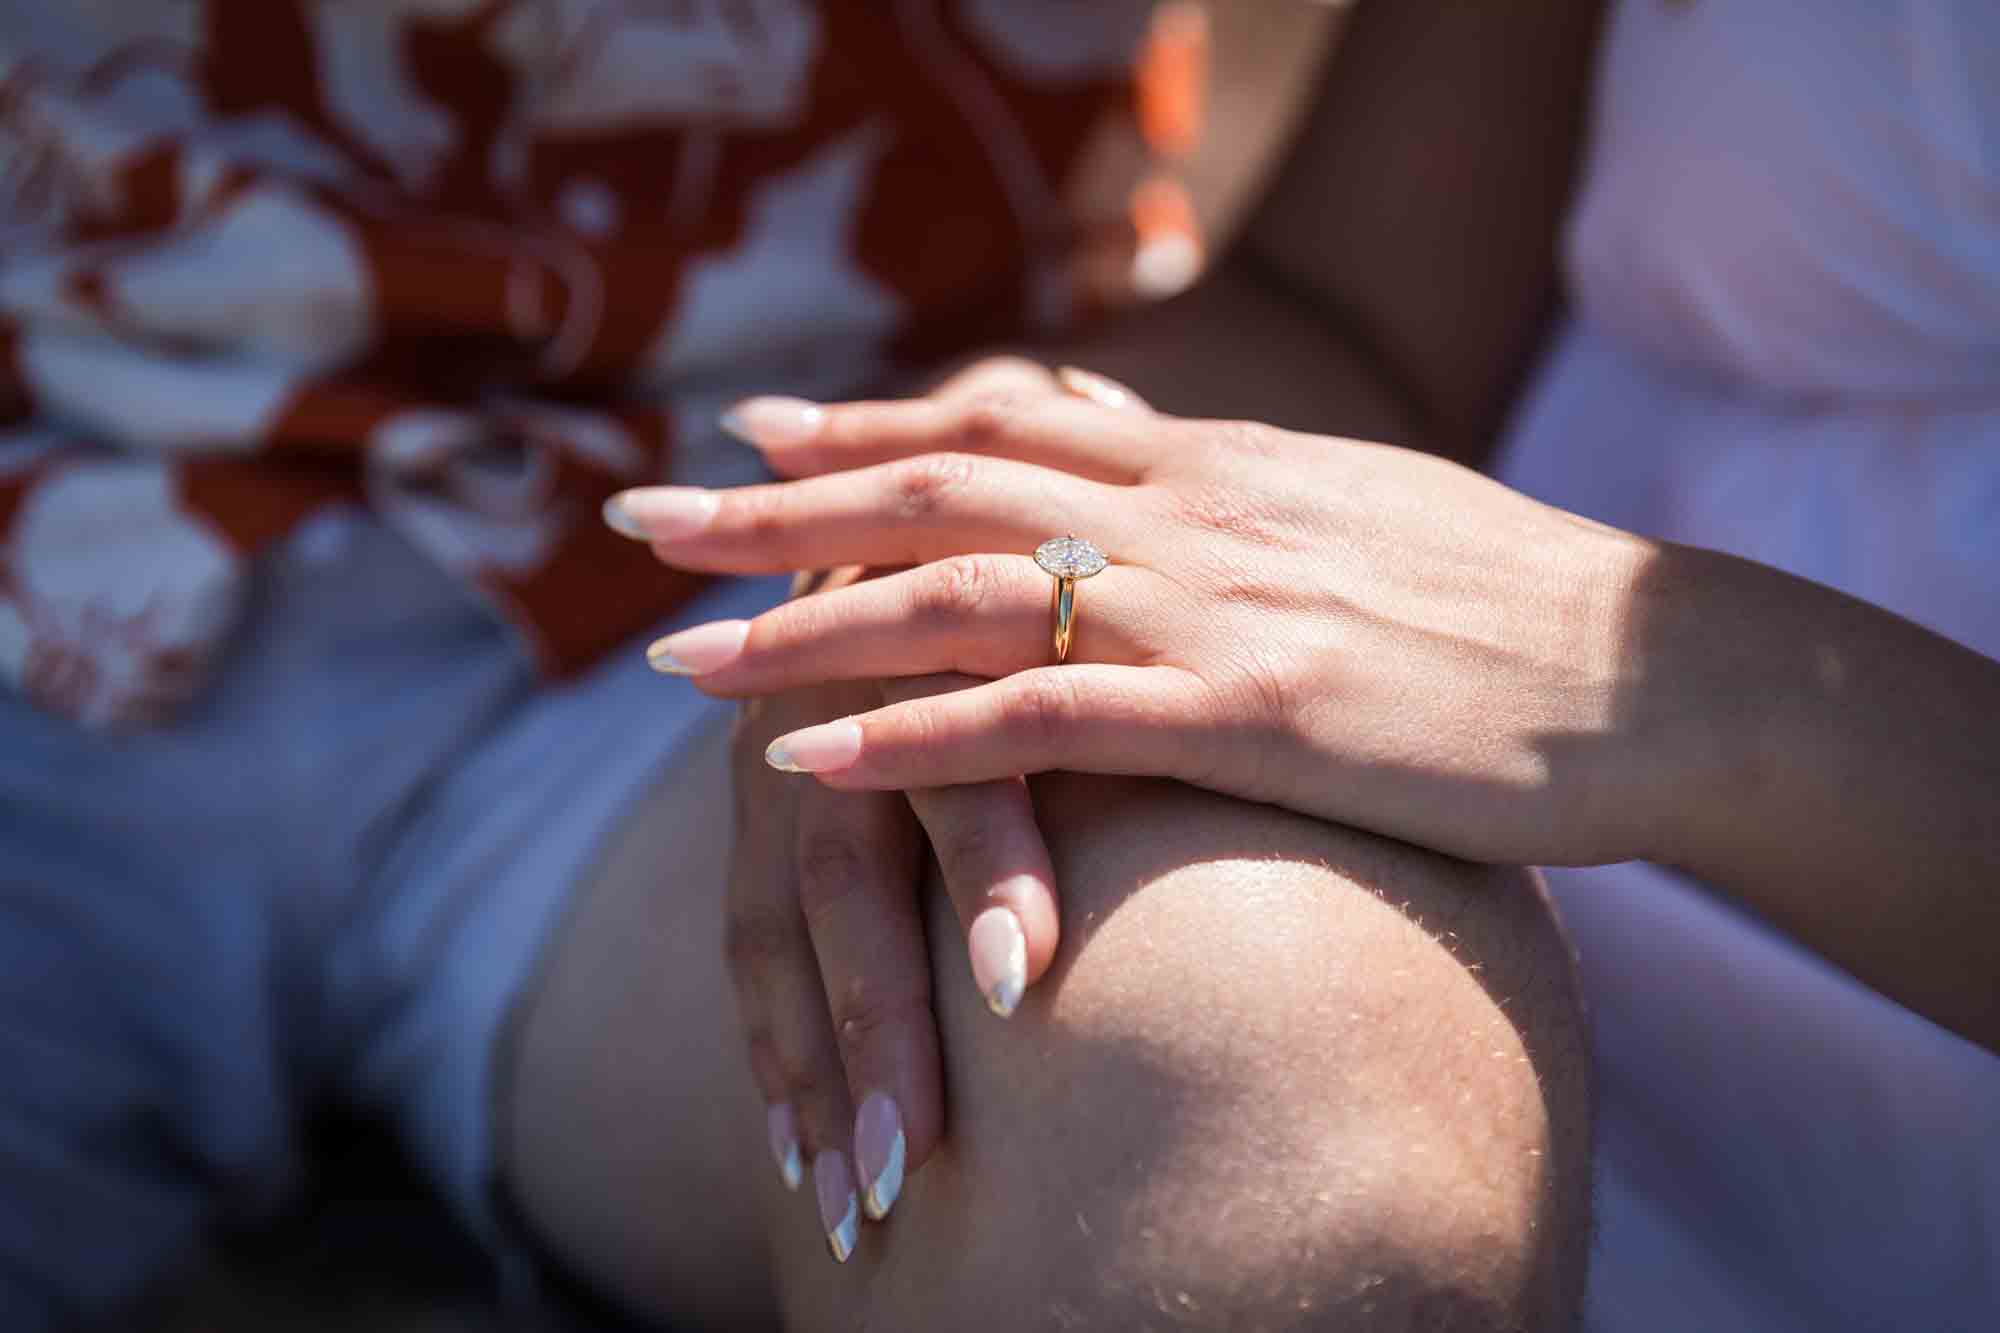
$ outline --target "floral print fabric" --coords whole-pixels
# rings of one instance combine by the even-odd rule
[[[1113,296],[1126,235],[1119,192],[1143,159],[1129,114],[1147,4],[1052,0],[0,0],[0,678],[46,706],[98,727],[158,722],[194,695],[239,609],[255,554],[328,505],[359,503],[490,596],[553,673],[573,669],[670,610],[697,585],[602,529],[597,506],[613,490],[662,478],[719,485],[755,477],[756,459],[713,431],[716,412],[741,392],[854,393],[905,365],[1064,320]]]

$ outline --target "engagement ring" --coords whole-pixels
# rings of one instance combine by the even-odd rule
[[[1038,566],[1056,581],[1052,595],[1054,660],[1059,664],[1066,660],[1073,639],[1075,583],[1102,572],[1108,562],[1104,554],[1090,542],[1072,535],[1045,540],[1033,554]]]

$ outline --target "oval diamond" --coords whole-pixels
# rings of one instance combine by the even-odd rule
[[[1090,577],[1102,571],[1108,563],[1104,554],[1089,541],[1071,535],[1051,539],[1039,545],[1034,554],[1035,561],[1044,571],[1057,578],[1082,579]]]

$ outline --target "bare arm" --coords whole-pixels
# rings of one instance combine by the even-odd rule
[[[1483,460],[1555,305],[1556,239],[1578,152],[1597,5],[1363,5],[1333,56],[1287,162],[1220,270],[1163,318],[1123,332],[1086,362],[1147,388],[1164,407],[1406,444],[1475,463]],[[1679,775],[1645,854],[1726,887],[1807,944],[1928,1017],[1997,1050],[2000,1046],[2000,667],[1882,611],[1772,571],[1707,553],[1665,548],[1647,568],[1629,613],[1629,660],[1650,679],[1632,695],[1651,739],[1633,761]]]
[[[1530,5],[1400,4],[1362,3],[1331,51],[1289,153],[1231,249],[1209,278],[1171,305],[1115,328],[1074,353],[1084,364],[1131,383],[1164,409],[1191,415],[1237,417],[1424,448],[1473,463],[1483,459],[1542,337],[1557,295],[1557,238],[1579,155],[1599,10],[1596,0],[1549,0]]]
[[[1629,603],[1627,654],[1635,703],[1633,762],[1655,762],[1662,815],[1645,854],[1727,889],[1807,945],[1912,1009],[1990,1049],[2000,1050],[2000,664],[1868,604],[1734,557],[1668,546],[1643,568]]]

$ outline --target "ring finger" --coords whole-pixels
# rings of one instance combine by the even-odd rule
[[[750,621],[715,621],[667,636],[648,649],[649,660],[664,673],[693,676],[704,691],[723,696],[761,695],[811,683],[953,672],[995,678],[1051,663],[1051,577],[1027,557],[1006,555],[953,556],[871,581],[795,599]],[[1147,666],[1158,656],[1147,627],[1158,622],[1134,613],[1172,593],[1165,581],[1138,567],[1116,565],[1077,585],[1072,660]]]

